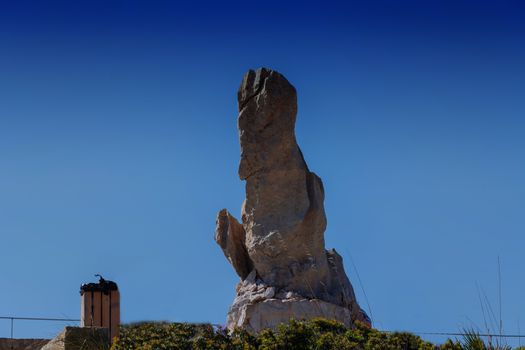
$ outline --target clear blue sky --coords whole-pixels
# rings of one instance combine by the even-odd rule
[[[381,329],[423,331],[457,331],[463,326],[484,325],[476,284],[482,288],[498,314],[498,255],[501,259],[503,322],[506,331],[517,333],[519,320],[525,330],[525,258],[525,29],[523,1],[348,1],[344,2],[220,1],[1,1],[0,7],[0,316],[79,317],[79,285],[99,273],[118,282],[122,293],[122,321],[156,320],[224,322],[238,278],[213,239],[216,213],[225,206],[238,217],[245,190],[237,175],[239,152],[236,125],[236,92],[245,70],[265,66],[281,71],[296,87],[300,96],[296,135],[310,168],[322,177],[326,188],[327,246],[340,250],[361,304],[367,308],[350,256],[355,262],[371,306],[374,324]],[[16,322],[15,337],[52,336],[61,326]],[[9,335],[9,323],[0,319],[0,337]]]

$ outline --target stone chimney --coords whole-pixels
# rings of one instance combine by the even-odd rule
[[[84,284],[80,287],[81,303],[81,314],[80,327],[100,327],[109,329],[110,341],[119,334],[120,314],[120,295],[117,284],[112,281],[106,280],[99,275],[95,275],[99,277],[99,283],[90,283]]]

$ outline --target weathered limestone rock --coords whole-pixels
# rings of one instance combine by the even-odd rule
[[[219,213],[217,218],[215,240],[222,248],[227,258],[230,262],[239,276],[243,279],[249,274],[253,267],[250,259],[246,250],[245,241],[245,233],[242,225],[232,216],[228,213],[226,209],[222,209]]]
[[[294,131],[297,109],[296,89],[280,74],[274,71],[262,68],[256,71],[250,71],[245,75],[238,93],[239,114],[238,121],[241,149],[239,175],[242,180],[246,180],[246,197],[242,209],[242,225],[224,209],[218,213],[215,239],[242,280],[237,289],[237,295],[228,315],[228,328],[241,327],[256,332],[265,327],[272,327],[291,318],[303,318],[324,317],[336,319],[350,326],[353,320],[359,320],[369,323],[369,319],[357,304],[353,289],[343,267],[342,259],[335,250],[326,251],[324,241],[326,222],[324,207],[324,189],[321,179],[309,169],[297,144]]]

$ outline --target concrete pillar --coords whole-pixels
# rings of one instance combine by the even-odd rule
[[[110,340],[118,336],[120,320],[120,296],[117,284],[112,281],[108,281],[100,277],[98,284],[94,283],[83,284],[80,289],[81,301],[81,314],[80,327],[100,327],[109,329]]]

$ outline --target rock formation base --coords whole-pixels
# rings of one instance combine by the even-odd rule
[[[292,319],[299,320],[318,318],[324,318],[338,321],[351,328],[356,317],[349,308],[344,307],[315,298],[306,298],[294,292],[281,290],[277,291],[275,287],[266,285],[260,280],[255,281],[253,273],[237,285],[237,295],[229,311],[227,319],[227,325],[230,330],[241,328],[254,333],[266,328],[275,329],[277,325],[288,322]],[[369,322],[365,313],[360,313],[356,318],[365,323]]]

